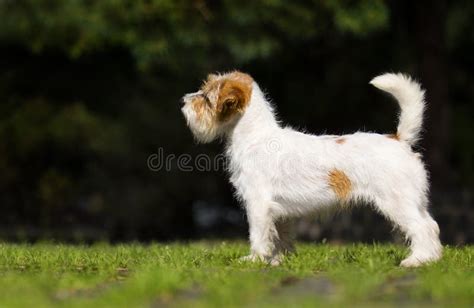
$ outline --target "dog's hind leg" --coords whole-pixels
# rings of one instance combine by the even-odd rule
[[[410,244],[410,255],[399,264],[405,267],[415,267],[430,262],[438,260],[442,254],[442,246],[439,239],[439,228],[437,224],[430,215],[427,210],[427,198],[424,196],[416,196],[413,198],[407,197],[415,194],[407,194],[402,197],[399,195],[392,198],[387,198],[383,200],[377,200],[375,204],[378,210],[394,223],[405,235]]]

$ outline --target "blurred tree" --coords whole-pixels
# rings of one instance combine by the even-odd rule
[[[449,101],[448,88],[449,85],[446,64],[446,41],[445,37],[447,4],[442,0],[434,1],[418,1],[414,4],[415,16],[415,38],[417,43],[418,55],[420,66],[420,75],[424,83],[424,86],[430,90],[426,93],[426,98],[429,103],[429,107],[427,111],[427,122],[426,126],[430,128],[426,135],[425,147],[431,149],[427,153],[427,158],[431,165],[432,180],[434,185],[441,186],[453,185],[453,171],[450,165],[448,156],[450,151],[451,109]]]

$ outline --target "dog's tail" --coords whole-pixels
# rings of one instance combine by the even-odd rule
[[[423,122],[423,116],[425,108],[424,91],[419,84],[408,76],[400,73],[396,74],[391,73],[387,73],[371,79],[370,83],[379,89],[389,93],[395,97],[399,104],[401,109],[399,116],[399,122],[397,130],[397,139],[407,142],[411,146],[415,145],[419,138]]]

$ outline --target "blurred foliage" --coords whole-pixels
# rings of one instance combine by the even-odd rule
[[[302,125],[314,132],[347,133],[364,127],[368,130],[390,131],[395,128],[396,105],[374,103],[377,95],[366,86],[369,79],[384,70],[391,69],[415,73],[417,60],[412,47],[410,23],[405,23],[406,11],[399,3],[376,0],[306,0],[289,2],[281,0],[240,1],[170,0],[77,0],[65,1],[43,0],[2,0],[0,4],[0,201],[3,213],[0,219],[3,226],[40,226],[43,230],[87,225],[101,230],[77,237],[104,237],[116,239],[188,237],[195,235],[191,207],[196,198],[224,204],[232,204],[231,192],[222,172],[187,174],[174,169],[169,172],[151,172],[146,165],[147,157],[161,147],[168,153],[195,153],[205,151],[212,155],[219,151],[219,146],[195,147],[177,108],[180,96],[196,87],[208,72],[238,68],[251,72],[275,100],[281,115],[291,123]],[[473,23],[474,6],[468,1],[459,1],[449,6],[446,30],[446,42],[453,72],[451,82],[454,111],[453,144],[457,150],[451,157],[459,179],[466,183],[474,183],[472,172],[474,151],[472,132],[473,60],[468,56],[474,48]],[[339,89],[347,89],[348,94],[341,94]],[[365,110],[376,110],[368,116]]]
[[[282,0],[250,1],[232,1],[228,0],[212,2],[201,0],[170,0],[132,1],[128,0],[72,1],[32,0],[28,1],[4,1],[0,3],[0,18],[2,22],[0,36],[2,40],[21,44],[39,55],[46,50],[56,49],[66,54],[73,59],[112,47],[122,47],[131,53],[139,68],[146,69],[153,65],[164,65],[173,68],[182,68],[186,65],[197,65],[207,59],[209,52],[216,49],[241,62],[270,56],[277,50],[284,48],[283,39],[301,40],[313,38],[325,32],[346,32],[358,35],[363,35],[386,26],[388,18],[388,10],[383,1],[374,0],[352,1],[333,0],[329,1],[303,1],[290,4]]]

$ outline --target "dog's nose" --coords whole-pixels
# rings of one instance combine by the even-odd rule
[[[186,94],[182,97],[181,102],[182,100],[182,104],[186,104],[193,96],[193,94],[187,93],[189,94]]]
[[[190,94],[188,94],[184,95],[181,99],[181,104],[179,105],[184,105],[189,102],[191,98]]]

